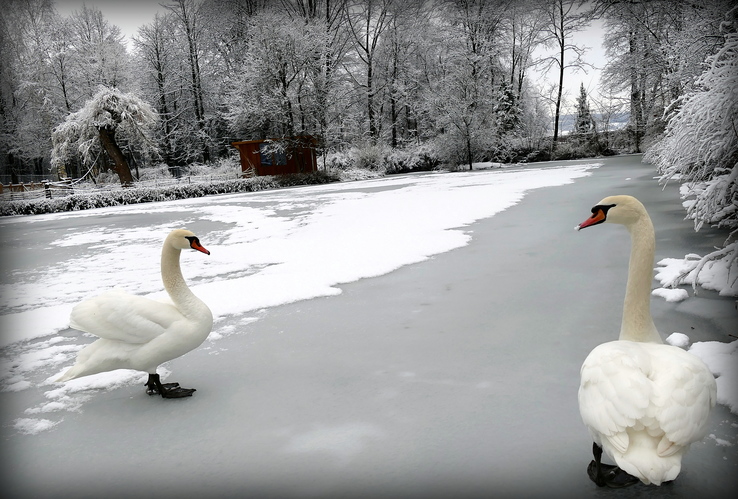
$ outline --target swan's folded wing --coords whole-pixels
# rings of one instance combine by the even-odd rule
[[[586,359],[581,369],[581,382],[579,392],[580,413],[584,423],[593,431],[608,439],[617,448],[623,453],[628,448],[629,440],[626,430],[646,415],[649,406],[652,388],[651,383],[646,374],[650,369],[648,356],[637,347],[627,342],[617,342],[604,343],[595,348]]]
[[[666,436],[659,448],[659,454],[668,456],[672,442],[678,447],[687,445],[702,438],[707,433],[709,414],[716,401],[716,383],[713,375],[704,363],[697,357],[677,347],[662,345],[648,346],[654,367],[654,392],[652,400],[655,413],[654,416]]]
[[[170,304],[160,302],[116,290],[112,290],[80,303],[73,308],[70,318],[70,326],[75,329],[93,334],[99,337],[131,343],[145,343],[162,334],[172,324],[183,317],[177,308]]]

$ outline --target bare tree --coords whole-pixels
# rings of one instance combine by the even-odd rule
[[[543,0],[541,7],[547,22],[543,28],[545,35],[545,42],[556,49],[555,54],[545,58],[543,62],[547,71],[554,67],[558,74],[558,82],[556,88],[553,141],[552,148],[555,149],[559,134],[559,127],[565,71],[569,68],[581,69],[588,66],[582,59],[585,49],[575,44],[571,44],[572,35],[586,27],[590,21],[591,12],[582,10],[585,2],[581,0]],[[573,59],[567,61],[567,54],[573,54]]]
[[[543,41],[545,18],[540,9],[535,8],[535,1],[512,2],[507,12],[507,29],[511,38],[510,59],[510,86],[514,90],[516,102],[521,100],[528,69],[534,65],[532,53]]]
[[[348,70],[350,75],[358,87],[363,89],[366,97],[366,106],[369,140],[375,143],[379,135],[379,120],[375,106],[375,98],[377,90],[375,77],[377,52],[381,39],[391,23],[393,16],[392,5],[397,0],[356,0],[344,3],[344,14],[356,55],[360,62],[361,72]]]

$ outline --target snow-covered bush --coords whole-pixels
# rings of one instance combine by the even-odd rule
[[[359,147],[353,148],[350,153],[353,159],[353,163],[356,168],[384,172],[387,170],[387,158],[392,150],[386,146],[380,145],[366,145]]]
[[[156,165],[151,167],[139,168],[139,176],[137,180],[142,181],[165,180],[171,179],[172,175],[168,166],[164,163],[160,163]]]
[[[424,144],[413,147],[409,147],[404,149],[393,149],[387,158],[387,173],[397,173],[413,171],[426,171],[436,169],[440,164],[440,158],[432,147],[428,144]]]
[[[676,103],[678,110],[669,121],[662,139],[644,154],[644,160],[655,164],[663,182],[676,178],[683,182],[682,195],[688,218],[694,221],[696,231],[705,224],[728,229],[729,235],[723,248],[699,259],[692,259],[695,269],[703,269],[708,261],[723,260],[729,270],[727,279],[738,279],[738,245],[735,240],[738,233],[738,31],[738,19],[723,24],[726,31],[723,47],[714,55],[708,58],[708,67],[696,82],[695,90]],[[684,281],[683,276],[670,284],[677,285]],[[738,16],[738,9],[733,9],[733,14]]]
[[[98,174],[95,178],[95,182],[100,185],[116,185],[120,183],[118,174],[111,170],[105,169]]]
[[[337,151],[328,153],[318,159],[318,164],[322,166],[323,164],[327,170],[346,170],[354,167],[354,162],[352,156],[348,153],[344,151]]]
[[[195,163],[188,165],[183,168],[187,175],[195,176],[239,174],[241,171],[241,166],[239,158],[236,156],[228,156],[230,157],[220,158],[213,163],[209,164]]]

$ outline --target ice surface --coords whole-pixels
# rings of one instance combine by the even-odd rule
[[[612,192],[631,192],[653,209],[659,258],[706,250],[678,206],[678,193],[666,192],[652,180],[653,173],[636,158],[605,158],[606,167],[596,168],[584,161],[459,173],[399,176],[376,180],[0,220],[5,266],[0,270],[2,330],[0,377],[4,447],[4,491],[10,497],[265,497],[588,497],[598,492],[585,473],[592,446],[578,413],[576,397],[580,364],[594,345],[617,338],[626,276],[629,239],[621,227],[608,226],[575,233],[569,229],[588,215],[591,205]],[[161,241],[171,228],[181,226],[194,230],[213,255],[185,252],[181,257],[185,278],[217,315],[213,333],[200,348],[159,368],[161,376],[198,389],[192,398],[170,401],[144,394],[144,373],[118,371],[58,384],[47,381],[71,365],[77,351],[94,338],[67,329],[68,311],[78,301],[114,286],[143,295],[162,296],[158,265]],[[618,495],[660,497],[726,496],[737,461],[736,415],[728,411],[736,346],[725,342],[734,302],[702,292],[681,302],[652,299],[653,319],[662,331],[681,331],[682,337],[672,335],[717,371],[721,401],[712,415],[711,437],[691,447],[676,484],[654,489],[637,486]]]

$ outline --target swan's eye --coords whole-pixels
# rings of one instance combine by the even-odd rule
[[[599,205],[595,206],[591,209],[592,215],[593,213],[592,218],[596,217],[600,211],[602,214],[606,216],[609,210],[617,205],[613,204],[610,204],[612,205]]]

